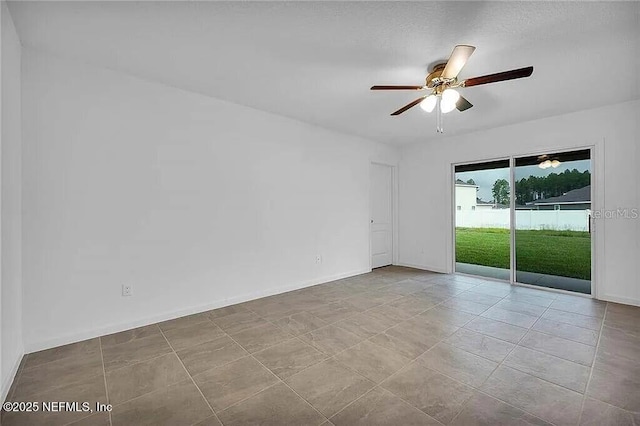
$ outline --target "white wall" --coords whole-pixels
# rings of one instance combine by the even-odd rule
[[[573,147],[595,146],[595,192],[594,209],[640,208],[640,170],[638,166],[640,159],[639,140],[640,100],[621,104],[453,137],[445,137],[403,147],[399,169],[400,180],[399,201],[399,263],[446,272],[452,270],[452,188],[451,163],[471,162],[514,155],[535,153]],[[599,298],[640,305],[640,262],[640,220],[636,219],[597,219],[595,230],[596,246],[596,291]]]
[[[21,74],[21,46],[4,0],[1,4],[1,30],[2,35],[1,52],[1,112],[1,201],[1,301],[0,305],[1,331],[0,337],[1,375],[1,391],[0,400],[4,400],[23,354],[22,333],[21,235]]]
[[[31,351],[328,280],[369,270],[369,161],[395,162],[396,149],[245,107],[23,49],[23,164],[24,324],[26,349]],[[121,297],[121,284],[133,284],[133,297]],[[322,264],[315,263],[317,253],[322,256]]]

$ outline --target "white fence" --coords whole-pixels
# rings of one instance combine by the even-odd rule
[[[589,210],[516,210],[516,229],[551,230],[559,230],[588,231],[589,214]],[[510,213],[509,209],[504,209],[482,210],[478,210],[456,211],[456,227],[483,228],[485,227],[509,229],[510,225]]]

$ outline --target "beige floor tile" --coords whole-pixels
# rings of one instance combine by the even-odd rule
[[[542,379],[581,393],[585,391],[590,372],[590,368],[583,365],[572,362],[523,347],[516,347],[504,361],[504,365],[508,366]]]
[[[499,308],[495,306],[480,315],[487,318],[524,328],[529,328],[537,321],[538,317],[508,310]]]
[[[630,412],[591,398],[586,397],[581,417],[580,426],[636,426],[640,424],[640,412]]]
[[[400,371],[382,383],[382,387],[390,391],[417,408],[444,424],[448,424],[462,409],[463,405],[474,393],[473,389],[463,384],[434,371],[413,363]]]
[[[214,415],[202,420],[192,426],[222,426],[222,423],[221,423],[216,415]]]
[[[521,303],[525,303],[543,307],[548,308],[554,300],[553,298],[539,297],[539,293],[533,294],[525,294],[518,292],[513,291],[508,295],[506,296],[504,300],[509,300]]]
[[[505,299],[494,305],[497,307],[503,309],[525,314],[534,316],[538,317],[544,313],[547,308],[534,304],[512,300],[513,299]]]
[[[246,350],[250,353],[254,353],[275,345],[289,339],[293,338],[293,336],[272,324],[268,323],[233,335],[232,338]]]
[[[328,323],[321,319],[307,312],[302,312],[300,313],[284,317],[278,320],[274,321],[276,325],[285,331],[295,336],[307,333],[324,326],[328,325]]]
[[[510,294],[512,286],[509,284],[492,281],[486,281],[475,287],[473,287],[473,291],[499,297],[504,297]]]
[[[603,401],[620,408],[634,412],[640,412],[640,381],[638,377],[631,377],[625,374],[624,376],[604,371],[597,368],[593,368],[592,376],[587,389],[587,395],[598,400]]]
[[[487,318],[482,317],[478,317],[465,325],[464,328],[512,343],[518,343],[527,332],[527,329]]]
[[[515,346],[514,344],[488,336],[467,329],[462,328],[444,341],[451,345],[496,362],[502,362],[504,359]]]
[[[145,326],[108,335],[100,337],[101,343],[103,348],[113,346],[119,344],[131,342],[131,341],[151,336],[161,335],[160,329],[156,323],[151,325]]]
[[[328,323],[334,323],[340,321],[349,317],[358,312],[351,307],[346,305],[346,300],[345,303],[340,302],[336,303],[328,304],[316,309],[310,311],[311,314],[315,316]]]
[[[102,360],[99,351],[93,351],[88,353],[71,356],[52,361],[29,368],[24,368],[19,376],[17,385],[13,396],[14,400],[24,400],[24,398],[38,394],[47,393],[55,389],[74,385],[72,384],[82,382],[96,376],[103,376]]]
[[[598,332],[601,326],[602,320],[599,318],[592,317],[576,313],[563,311],[550,308],[542,316],[542,318],[553,321],[569,324],[583,328],[587,328]]]
[[[446,323],[449,323],[458,327],[461,327],[478,317],[475,315],[447,308],[441,306],[437,306],[421,314],[418,316]]]
[[[232,335],[266,323],[266,321],[256,314],[248,311],[242,311],[220,317],[213,319],[213,322],[228,334]]]
[[[225,335],[225,333],[217,326],[210,322],[204,322],[202,323],[197,323],[192,325],[170,330],[163,332],[166,338],[173,349],[173,350],[178,351],[204,343],[212,341]]]
[[[335,356],[335,359],[355,371],[374,382],[379,383],[408,363],[410,359],[395,351],[381,347],[369,341],[365,341]]]
[[[286,425],[315,426],[324,422],[325,418],[284,384],[280,383],[263,391],[240,403],[221,412],[219,416],[224,425],[235,426],[253,425],[276,426]]]
[[[359,312],[364,311],[383,304],[401,297],[401,296],[395,294],[391,294],[373,291],[369,291],[365,292],[346,298],[338,304],[347,309]]]
[[[282,379],[289,377],[305,369],[326,359],[327,355],[318,351],[311,346],[298,339],[292,339],[254,354],[255,358],[275,374]]]
[[[376,426],[399,425],[410,425],[415,426],[426,425],[440,425],[437,421],[403,401],[389,392],[379,389],[374,389],[330,419],[333,424],[337,426]]]
[[[449,424],[452,426],[552,426],[551,424],[518,409],[486,395],[477,392],[467,403],[463,411]]]
[[[455,299],[465,300],[486,305],[491,306],[499,302],[504,298],[496,296],[476,292],[471,289],[455,296]]]
[[[619,355],[614,346],[611,350],[599,347],[596,354],[596,358],[593,365],[598,369],[622,376],[626,376],[638,378],[637,381],[640,381],[640,359],[636,358],[630,358]]]
[[[245,350],[228,336],[223,336],[214,340],[178,351],[177,354],[191,375],[195,375],[205,371],[228,363],[248,355]]]
[[[378,306],[370,309],[366,311],[367,314],[383,321],[387,321],[391,322],[395,321],[397,323],[408,319],[413,316],[411,313],[407,312],[400,307],[393,306],[389,304]]]
[[[416,298],[409,295],[389,303],[389,306],[399,309],[404,312],[411,317],[426,311],[436,305],[434,303],[430,303],[420,298]]]
[[[107,346],[103,346],[102,351],[105,370],[108,371],[123,367],[130,365],[171,352],[171,348],[162,334],[154,334],[141,338],[137,338],[121,343]]]
[[[491,374],[499,364],[444,343],[439,343],[417,359],[418,363],[423,366],[440,372],[446,375],[469,385],[476,387],[480,386]]]
[[[50,349],[28,354],[26,357],[24,367],[29,368],[71,356],[81,356],[90,354],[100,350],[100,342],[98,338],[95,338]]]
[[[114,406],[111,416],[113,426],[128,426],[132,425],[141,426],[149,425],[156,426],[190,425],[210,417],[213,413],[192,381],[188,380],[183,382],[169,386],[122,404]]]
[[[593,362],[595,351],[595,347],[548,334],[542,333],[532,330],[530,330],[520,343],[519,345],[532,349],[570,361],[578,363],[587,366],[591,366]]]
[[[479,315],[488,310],[490,307],[489,305],[478,303],[472,301],[459,299],[457,298],[453,298],[443,302],[441,306],[452,309],[475,315]]]
[[[579,418],[582,402],[582,395],[578,393],[553,384],[527,374],[505,366],[500,366],[480,388],[485,392],[514,406],[559,426],[570,425],[575,425]]]
[[[617,354],[616,355],[634,360],[638,360],[638,356],[640,353],[640,338],[623,330],[609,327],[603,327],[600,339],[599,346],[602,350]]]
[[[550,301],[549,304],[558,297],[558,293],[549,291],[545,291],[541,289],[522,286],[520,285],[515,285],[511,287],[510,293],[507,297],[514,295],[531,296],[533,297],[546,299]],[[547,304],[543,306],[548,306]]]
[[[601,301],[577,296],[559,295],[557,299],[549,306],[554,309],[600,318],[604,317],[606,303]]]
[[[334,360],[331,359],[315,365],[285,380],[296,392],[310,403],[325,416],[330,417],[374,387],[374,383]]]
[[[249,397],[278,382],[277,378],[257,361],[250,357],[246,357],[214,369],[208,370],[192,377],[213,408],[218,412]]]
[[[381,319],[370,315],[365,312],[356,314],[344,320],[335,323],[336,326],[352,333],[363,339],[368,338],[380,333],[394,325],[396,322]]]
[[[207,313],[210,319],[213,320],[227,316],[233,314],[241,312],[247,312],[247,308],[239,304],[235,304],[237,305],[232,305],[212,310]]]
[[[72,423],[67,426],[111,426],[109,414],[106,412],[99,412]]]
[[[385,332],[372,337],[370,341],[378,345],[398,353],[409,359],[414,359],[435,345],[448,335],[450,331],[444,331],[436,326],[432,323],[423,324],[414,322],[410,321],[401,323]],[[448,327],[454,328],[454,326],[446,325]]]
[[[106,404],[107,400],[103,373],[67,383],[57,387],[46,386],[43,390],[24,397],[19,396],[5,399],[12,402],[39,402],[40,410],[36,412],[2,412],[2,425],[7,426],[65,425],[68,423],[80,420],[90,414],[89,412],[62,411],[58,412],[47,412],[43,410],[43,403],[66,402],[75,402],[80,405],[85,402],[89,403],[91,408],[95,409],[96,403]]]
[[[540,318],[532,328],[534,330],[558,336],[566,339],[575,341],[596,347],[599,333],[596,331],[581,327],[579,327],[561,322],[548,320],[544,318]]]
[[[300,336],[300,338],[325,354],[332,356],[355,345],[364,339],[352,333],[334,325],[321,328],[307,334]]]
[[[163,332],[196,324],[210,321],[208,312],[203,312],[205,313],[200,313],[182,317],[158,323],[158,325]]]
[[[108,372],[106,376],[106,380],[110,403],[116,405],[176,383],[188,380],[189,376],[183,367],[177,356],[173,353],[165,355]]]

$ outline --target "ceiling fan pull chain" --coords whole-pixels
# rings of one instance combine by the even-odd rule
[[[443,132],[442,125],[442,117],[441,104],[441,100],[440,96],[437,97],[436,112],[436,131],[437,133],[441,133]]]

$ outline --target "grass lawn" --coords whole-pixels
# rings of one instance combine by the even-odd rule
[[[516,259],[517,269],[521,271],[534,272],[590,280],[591,245],[589,232],[567,231],[530,230],[516,230]],[[493,228],[456,228],[456,262],[467,263],[509,269],[510,252],[509,247],[509,230]]]

